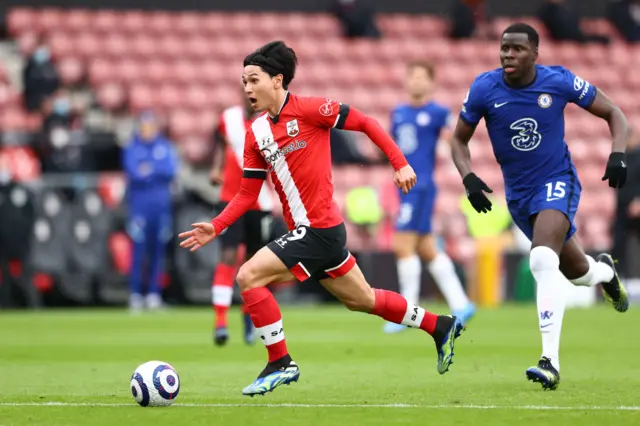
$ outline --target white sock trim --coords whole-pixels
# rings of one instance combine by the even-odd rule
[[[256,328],[256,331],[266,346],[269,346],[277,343],[285,339],[285,335],[284,333],[282,319],[278,321],[264,327]]]
[[[229,307],[231,305],[233,293],[233,287],[229,286],[215,285],[212,288],[212,303],[213,305]]]
[[[416,305],[408,303],[407,306],[407,310],[405,314],[401,323],[403,325],[414,328],[419,328],[425,315],[425,310],[422,308]]]

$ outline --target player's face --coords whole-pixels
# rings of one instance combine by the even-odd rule
[[[407,87],[408,92],[411,97],[416,99],[425,97],[432,91],[434,82],[429,73],[425,68],[419,66],[415,66],[410,68],[408,72]]]
[[[500,55],[501,64],[504,72],[507,79],[512,80],[517,80],[527,74],[534,65],[537,55],[537,51],[531,44],[528,39],[528,35],[524,33],[507,33],[502,36]]]
[[[258,66],[253,65],[249,65],[244,68],[242,79],[244,87],[244,91],[252,108],[256,111],[262,111],[267,109],[276,100],[276,92],[281,86],[281,76],[272,77]]]

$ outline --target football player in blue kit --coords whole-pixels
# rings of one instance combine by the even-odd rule
[[[627,120],[622,112],[603,92],[561,66],[537,66],[539,37],[534,28],[519,22],[507,28],[502,35],[500,49],[501,68],[481,74],[473,82],[464,102],[452,140],[452,156],[463,181],[469,201],[479,213],[491,210],[491,203],[483,192],[493,192],[471,169],[469,142],[479,121],[484,117],[495,156],[502,169],[508,207],[515,223],[533,243],[530,253],[530,268],[537,283],[537,302],[539,326],[542,337],[542,356],[537,365],[526,370],[526,378],[541,383],[544,389],[556,389],[560,381],[559,344],[565,301],[561,289],[565,279],[579,286],[594,286],[600,284],[605,297],[618,312],[625,312],[628,308],[628,296],[618,277],[612,257],[604,253],[594,259],[586,255],[574,236],[576,229],[574,221],[582,188],[564,137],[564,108],[569,102],[574,103],[607,122],[613,142],[612,149],[603,178],[613,188],[621,188],[626,180],[625,150],[628,132]]]
[[[394,237],[394,250],[397,260],[398,279],[401,293],[410,303],[417,304],[419,298],[422,266],[424,262],[446,300],[453,314],[464,325],[475,312],[475,306],[468,300],[451,260],[445,252],[439,252],[432,231],[432,217],[437,191],[433,178],[436,154],[436,146],[439,139],[450,140],[450,110],[431,99],[434,87],[435,71],[431,63],[418,61],[408,65],[407,90],[410,99],[408,103],[399,105],[391,113],[391,134],[414,169],[418,177],[416,185],[410,193],[404,194],[400,191],[400,208],[396,223],[396,231]],[[384,328],[385,333],[393,333],[407,329],[403,325],[387,322]]]

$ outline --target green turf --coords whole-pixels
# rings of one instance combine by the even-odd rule
[[[336,308],[284,308],[285,331],[290,351],[301,368],[301,380],[292,386],[280,388],[264,397],[249,398],[241,396],[241,388],[250,383],[266,361],[264,346],[245,347],[240,336],[240,313],[231,311],[232,338],[227,348],[214,348],[211,342],[211,313],[209,309],[176,310],[133,316],[122,310],[47,311],[0,314],[0,425],[272,425],[387,425],[392,424],[459,425],[604,425],[640,424],[640,342],[637,329],[640,313],[633,309],[622,315],[605,306],[566,312],[562,348],[562,381],[557,392],[543,392],[538,385],[525,381],[524,370],[535,363],[541,352],[535,306],[508,307],[480,312],[456,346],[455,363],[443,377],[436,372],[436,354],[431,338],[416,329],[392,336],[381,333],[382,320]],[[167,408],[143,408],[136,405],[129,391],[130,375],[138,364],[154,359],[170,362],[181,376],[181,392],[174,406]],[[73,405],[47,406],[46,402],[59,402]]]

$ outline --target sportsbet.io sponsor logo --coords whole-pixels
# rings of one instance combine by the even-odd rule
[[[263,154],[266,161],[273,167],[276,161],[280,158],[292,152],[302,149],[306,148],[307,144],[304,140],[300,141],[296,140],[273,153],[267,148],[264,148],[261,150]]]

